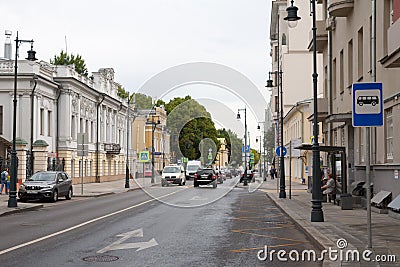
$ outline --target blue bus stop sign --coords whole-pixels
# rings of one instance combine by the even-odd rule
[[[352,100],[352,121],[353,127],[368,127],[383,126],[383,108],[382,87],[382,83],[353,83]]]
[[[276,154],[279,156],[281,156],[281,150],[284,157],[285,155],[286,157],[287,151],[286,147],[284,147],[280,146],[276,148]]]

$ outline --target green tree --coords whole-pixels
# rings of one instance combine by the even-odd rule
[[[167,127],[171,132],[171,149],[175,154],[177,158],[184,156],[192,160],[199,159],[201,155],[206,156],[204,152],[211,148],[211,144],[208,142],[203,142],[202,148],[203,154],[199,149],[201,141],[206,139],[211,140],[215,147],[219,149],[219,143],[217,139],[218,135],[217,131],[209,113],[207,111],[204,106],[200,105],[197,101],[193,100],[190,96],[183,97],[185,98],[178,97],[171,100],[164,105],[167,112]],[[213,148],[214,155],[217,149]]]
[[[251,151],[249,152],[254,154],[254,163],[252,163],[252,167],[253,169],[255,165],[258,164],[259,158],[260,158],[259,156],[259,152],[255,149],[251,148],[250,150]]]
[[[129,92],[125,90],[122,86],[118,86],[117,89],[117,94],[120,98],[125,99],[128,97],[129,93]],[[131,95],[130,99],[132,97]]]
[[[88,72],[85,61],[78,53],[77,55],[71,54],[66,54],[62,49],[60,53],[61,54],[53,56],[55,57],[52,59],[54,60],[50,59],[50,63],[56,65],[74,65],[74,67],[75,71],[82,75],[87,77],[88,76]]]
[[[264,143],[266,147],[266,158],[267,162],[271,163],[273,160],[274,156],[275,140],[275,130],[273,126],[271,126],[266,133],[264,137]]]
[[[151,109],[153,106],[153,101],[152,97],[141,93],[134,93],[132,97],[134,102],[135,102],[137,109]]]

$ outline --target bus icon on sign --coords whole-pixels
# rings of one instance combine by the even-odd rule
[[[357,100],[357,104],[360,106],[363,106],[365,104],[369,104],[373,106],[374,106],[379,103],[379,99],[378,96],[358,96]]]

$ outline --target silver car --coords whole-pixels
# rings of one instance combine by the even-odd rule
[[[49,199],[53,202],[57,201],[59,197],[64,197],[68,200],[72,198],[73,193],[72,188],[72,181],[70,177],[64,172],[56,171],[48,171],[46,172],[40,172],[36,173],[29,178],[21,185],[18,192],[18,196],[20,200],[24,202],[28,199]]]

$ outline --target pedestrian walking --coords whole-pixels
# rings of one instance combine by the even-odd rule
[[[9,173],[7,171],[7,194],[9,194],[10,190],[10,186],[11,178]]]
[[[4,169],[1,173],[1,187],[0,194],[2,194],[3,190],[4,187],[5,189],[5,193],[8,194],[7,184],[8,180],[9,174],[7,169]]]
[[[276,169],[273,165],[270,170],[270,175],[272,180],[277,176]]]

